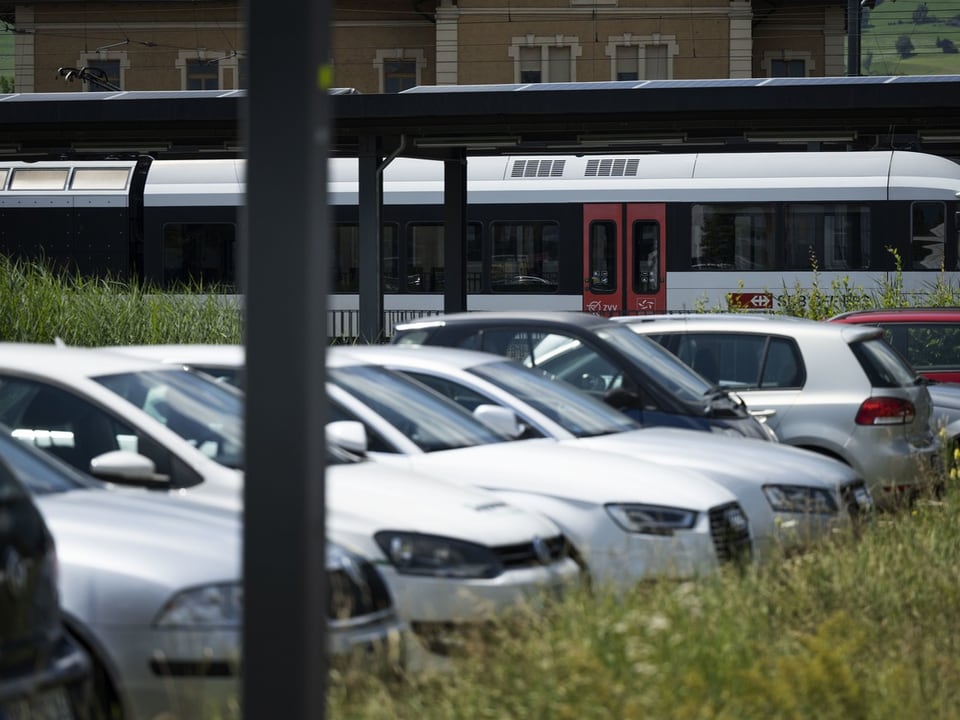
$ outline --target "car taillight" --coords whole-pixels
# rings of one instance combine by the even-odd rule
[[[886,425],[905,424],[913,421],[915,414],[915,407],[910,401],[898,398],[880,397],[873,397],[866,400],[862,403],[856,416],[856,423],[860,425]]]

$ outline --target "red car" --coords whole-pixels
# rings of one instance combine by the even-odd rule
[[[960,383],[960,307],[908,307],[904,308],[852,311],[830,318],[831,322],[866,324],[882,327],[886,332],[885,338],[905,357],[918,373],[928,378],[942,382]]]

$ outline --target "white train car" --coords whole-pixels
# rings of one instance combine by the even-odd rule
[[[465,244],[468,309],[581,309],[604,314],[626,314],[726,307],[731,300],[759,309],[776,309],[785,291],[811,286],[816,272],[822,290],[838,283],[871,291],[900,264],[906,291],[923,293],[943,271],[950,282],[957,280],[960,164],[938,156],[890,150],[870,152],[615,154],[471,157],[468,162],[467,213]],[[0,163],[0,252],[72,266],[84,273],[140,278],[165,289],[186,282],[228,290],[236,286],[240,218],[245,189],[243,160],[140,160]],[[385,309],[392,313],[419,313],[443,310],[444,271],[443,163],[396,157],[384,171],[381,253]],[[357,161],[339,158],[330,160],[328,198],[333,210],[333,234],[316,240],[331,243],[331,311],[356,311],[360,262]],[[251,240],[274,243],[282,255],[283,237]]]

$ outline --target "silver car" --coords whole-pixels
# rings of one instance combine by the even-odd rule
[[[198,504],[184,498],[142,490],[113,488],[78,473],[51,456],[0,431],[0,454],[33,496],[56,542],[62,607],[66,628],[92,656],[97,703],[104,717],[147,720],[163,716],[190,718],[239,716],[239,669],[243,596],[241,577],[242,524],[237,513]],[[383,579],[369,560],[328,541],[327,565],[330,611],[328,639],[335,661],[360,654],[366,659],[382,649],[384,662],[391,662],[391,653],[401,653],[404,629]]]
[[[878,504],[883,505],[904,494],[911,495],[940,468],[939,442],[931,427],[932,403],[926,384],[884,340],[880,328],[817,322],[793,317],[738,313],[704,313],[660,316],[621,317],[616,320],[659,342],[711,381],[740,395],[753,413],[766,419],[782,442],[824,453],[848,463],[865,478]]]

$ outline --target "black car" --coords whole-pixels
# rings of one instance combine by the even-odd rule
[[[603,317],[577,312],[469,312],[437,316],[396,326],[392,342],[465,348],[490,352],[516,359],[599,397],[647,426],[673,426],[691,429],[728,433],[766,440],[774,439],[762,422],[752,416],[739,396],[714,385],[655,342]]]
[[[90,717],[90,663],[88,657],[66,633],[62,624],[57,583],[57,565],[55,544],[43,518],[26,489],[21,485],[5,462],[0,461],[0,717],[4,720],[50,719],[71,720]]]

